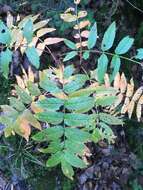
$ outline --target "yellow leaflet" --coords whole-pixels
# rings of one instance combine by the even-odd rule
[[[125,76],[124,73],[122,73],[120,81],[120,87],[121,93],[125,93],[127,86],[127,81]]]
[[[118,72],[117,75],[115,77],[113,87],[114,85],[114,88],[118,90],[120,87],[120,74]]]

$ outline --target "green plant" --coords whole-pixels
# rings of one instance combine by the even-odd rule
[[[118,72],[113,81],[113,85],[110,81],[110,76],[106,73],[104,77],[104,84],[101,84],[106,88],[113,87],[116,91],[117,89],[115,96],[115,102],[111,102],[111,104],[106,111],[110,112],[109,113],[117,115],[117,114],[122,115],[128,114],[129,119],[131,119],[132,116],[135,109],[136,107],[136,115],[138,122],[140,122],[142,113],[143,97],[143,88],[142,86],[137,89],[135,87],[134,81],[132,77],[129,83],[124,73],[121,74],[121,76]],[[91,72],[90,78],[95,80],[96,82],[96,86],[100,86],[100,83],[98,82],[97,69],[92,71]],[[102,101],[104,100],[105,102],[109,101],[108,98],[109,97],[101,97],[100,95],[99,100],[97,96],[97,102],[101,100]],[[101,105],[104,106],[104,104]]]
[[[14,19],[12,15],[10,13],[7,17],[7,27],[1,20],[0,23],[0,43],[2,43],[2,50],[0,54],[0,70],[3,74],[4,77],[8,78],[10,63],[12,62],[13,54],[16,50],[19,50],[22,55],[26,54],[27,57],[31,64],[37,69],[40,67],[40,57],[43,52],[45,48],[45,46],[57,43],[63,41],[63,39],[61,38],[53,38],[47,37],[44,41],[40,38],[47,34],[52,32],[56,30],[54,28],[50,28],[44,27],[48,24],[49,20],[50,19],[40,21],[35,23],[35,22],[38,18],[40,15],[39,14],[34,16],[30,15],[21,20],[18,15],[16,23],[14,23]]]
[[[72,179],[74,174],[72,166],[82,168],[87,165],[81,159],[85,153],[86,147],[85,143],[92,141],[97,142],[105,138],[109,143],[114,142],[115,137],[109,125],[121,125],[123,124],[122,120],[107,113],[103,113],[99,111],[98,106],[107,106],[114,102],[116,90],[111,87],[106,89],[105,87],[95,86],[93,81],[93,83],[82,88],[85,84],[91,82],[88,76],[84,74],[74,74],[74,68],[72,65],[64,68],[63,66],[58,69],[54,68],[40,73],[40,86],[44,91],[41,93],[37,85],[27,80],[27,88],[23,89],[16,85],[15,87],[18,98],[10,97],[10,105],[0,106],[3,110],[3,114],[0,118],[0,122],[7,126],[4,130],[6,137],[16,133],[22,136],[27,140],[28,140],[31,133],[30,125],[38,129],[43,128],[43,122],[47,124],[48,126],[40,132],[35,134],[32,138],[39,142],[46,142],[48,148],[39,148],[40,152],[51,154],[51,158],[49,158],[46,164],[49,168],[61,163],[63,173],[67,176]],[[109,102],[104,102],[104,98],[96,103],[95,91],[97,96],[104,96],[108,97]]]
[[[104,34],[102,39],[100,39],[97,29],[97,23],[95,22],[93,26],[90,28],[91,23],[90,22],[90,21],[86,19],[87,13],[86,11],[78,11],[78,4],[77,2],[76,6],[66,10],[62,15],[61,13],[61,19],[68,23],[74,23],[74,29],[76,34],[74,36],[74,41],[68,40],[66,39],[64,40],[65,44],[70,50],[69,52],[63,54],[64,57],[63,62],[69,61],[70,60],[77,56],[79,56],[80,62],[80,64],[82,64],[82,60],[87,60],[90,56],[90,54],[100,55],[97,62],[97,79],[100,83],[101,85],[104,81],[104,77],[105,73],[110,73],[110,82],[112,82],[119,71],[120,70],[121,62],[122,60],[126,60],[141,65],[141,62],[137,61],[138,60],[142,60],[143,58],[143,48],[137,49],[137,54],[130,58],[124,56],[122,55],[126,54],[133,45],[135,39],[128,36],[127,36],[122,39],[121,40],[116,46],[113,46],[114,44],[116,33],[116,23],[114,22],[108,27]],[[101,47],[97,43],[98,37],[101,42]],[[114,47],[114,53],[110,52]]]
[[[98,60],[97,68],[89,74],[84,71],[84,73],[77,73],[73,65],[65,66],[62,64],[58,64],[56,68],[51,68],[39,72],[39,81],[35,82],[34,74],[29,66],[28,75],[22,67],[23,76],[16,76],[18,86],[15,85],[12,95],[9,99],[9,105],[1,105],[2,113],[0,117],[0,122],[5,125],[4,131],[5,137],[17,134],[29,141],[30,136],[38,145],[38,149],[40,153],[48,154],[46,164],[47,167],[53,167],[60,164],[64,174],[72,180],[74,173],[73,167],[78,168],[85,168],[88,164],[86,158],[87,144],[91,142],[97,143],[102,140],[113,143],[116,139],[111,127],[113,125],[123,125],[122,115],[128,112],[130,118],[132,114],[136,101],[137,103],[137,117],[140,122],[141,117],[142,93],[143,89],[139,88],[134,95],[134,84],[132,79],[128,84],[124,73],[120,77],[119,71],[122,59],[128,60],[135,63],[142,64],[134,59],[121,56],[127,52],[133,44],[134,39],[127,36],[121,40],[115,49],[115,53],[108,52],[112,47],[115,39],[116,29],[115,21],[109,26],[104,35],[101,44],[101,50],[94,49],[98,37],[97,32],[97,26],[96,21],[89,31],[87,29],[91,24],[89,20],[80,20],[86,17],[87,11],[78,11],[78,5],[81,0],[75,0],[75,8],[70,8],[61,14],[61,18],[67,22],[76,22],[74,28],[77,32],[75,37],[78,41],[77,43],[61,38],[46,38],[43,42],[40,37],[54,30],[53,28],[41,28],[46,25],[48,21],[43,21],[33,24],[39,15],[26,17],[19,23],[17,27],[12,28],[10,17],[8,21],[8,29],[1,21],[1,32],[0,39],[2,43],[6,45],[6,51],[2,51],[1,56],[2,71],[5,77],[7,77],[9,64],[12,58],[12,50],[9,48],[20,48],[21,53],[25,53],[32,64],[38,69],[40,65],[40,61],[39,57],[46,48],[53,58],[56,63],[62,63],[56,60],[48,46],[60,42],[64,40],[65,44],[72,50],[64,57],[63,62],[69,61],[77,55],[80,57],[80,64],[82,67],[82,60],[88,60],[91,53],[101,54]],[[137,54],[134,58],[143,60],[143,48],[137,50]],[[109,74],[107,74],[109,61],[108,56],[112,56]],[[14,36],[16,32],[21,35],[16,41]],[[9,28],[11,28],[13,34],[11,42],[11,32]],[[33,32],[38,30],[35,37]],[[122,107],[120,113],[118,105]],[[118,113],[119,117],[116,116]]]
[[[132,189],[135,190],[142,190],[143,189],[141,185],[137,183],[139,182],[136,180],[134,180],[131,184]]]

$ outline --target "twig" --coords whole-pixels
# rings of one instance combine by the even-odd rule
[[[135,9],[142,13],[143,13],[143,10],[139,8],[132,3],[128,0],[124,0],[129,4]]]

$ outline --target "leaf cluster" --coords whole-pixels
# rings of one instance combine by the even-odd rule
[[[130,80],[130,82],[129,83],[124,73],[120,74],[121,73],[117,73],[113,81],[113,83],[110,82],[110,76],[107,74],[106,73],[104,79],[104,83],[102,86],[109,89],[111,87],[113,87],[116,91],[115,96],[112,97],[114,98],[108,97],[97,97],[97,103],[101,101],[102,101],[102,106],[106,105],[107,102],[109,105],[109,106],[106,110],[107,112],[107,109],[109,113],[117,115],[124,115],[127,113],[130,120],[135,109],[136,107],[136,115],[138,122],[140,122],[142,114],[143,96],[143,88],[142,86],[137,89],[135,87],[134,81],[132,77]],[[90,76],[93,81],[93,78],[96,82],[95,85],[97,86],[95,87],[101,86],[99,82],[97,80],[97,70],[93,70],[95,71],[91,71],[91,75]]]
[[[0,54],[0,69],[3,74],[4,77],[8,78],[10,63],[12,63],[13,56],[13,52],[18,50],[23,55],[25,54],[32,65],[37,69],[40,67],[40,57],[42,54],[47,45],[49,45],[57,43],[63,41],[63,39],[61,38],[51,38],[49,37],[42,41],[41,38],[49,33],[55,31],[55,28],[51,28],[47,27],[46,26],[50,20],[50,19],[43,20],[41,21],[37,21],[40,15],[39,14],[34,16],[30,15],[26,16],[25,18],[21,20],[20,16],[18,14],[17,19],[15,23],[14,20],[13,16],[9,13],[7,17],[7,23],[5,24],[4,22],[0,21],[0,43],[2,43],[3,44],[1,53]]]
[[[139,61],[143,59],[143,48],[141,48],[137,49],[137,53],[131,58],[125,57],[124,54],[127,54],[133,45],[135,39],[129,36],[128,35],[122,38],[117,44],[118,45],[114,45],[117,32],[117,27],[115,21],[111,23],[109,27],[106,30],[102,38],[101,37],[99,38],[100,35],[98,30],[97,23],[95,22],[92,27],[90,22],[87,18],[86,20],[87,14],[87,12],[83,10],[78,11],[78,10],[72,7],[68,9],[62,14],[61,15],[61,19],[68,23],[73,23],[75,24],[73,28],[74,31],[75,29],[75,35],[73,36],[74,40],[73,41],[66,39],[64,40],[65,44],[65,45],[71,50],[66,53],[64,58],[63,61],[64,62],[72,60],[75,56],[79,56],[80,58],[80,64],[82,61],[82,59],[87,60],[89,59],[91,54],[96,54],[100,55],[97,61],[97,79],[100,84],[104,83],[104,77],[106,73],[110,73],[110,82],[112,82],[119,71],[121,66],[122,60],[127,60],[136,63],[141,64]],[[97,40],[101,41],[101,45],[97,45]]]
[[[86,148],[86,143],[92,141],[97,142],[100,140],[106,139],[109,143],[114,142],[115,137],[110,125],[121,125],[123,124],[122,120],[107,113],[97,113],[97,107],[102,105],[107,106],[110,104],[104,102],[104,99],[99,101],[99,96],[105,96],[112,99],[115,93],[113,88],[107,89],[100,87],[95,87],[94,84],[88,85],[89,77],[84,74],[74,74],[75,70],[71,64],[70,66],[50,69],[40,72],[40,78],[39,85],[33,83],[34,79],[32,76],[32,72],[30,69],[28,75],[23,79],[17,76],[17,81],[20,86],[16,85],[15,88],[15,97],[9,97],[10,104],[1,106],[3,114],[0,118],[0,122],[7,126],[4,130],[5,136],[7,137],[16,133],[24,137],[28,141],[31,132],[31,126],[43,131],[40,131],[32,137],[35,141],[47,143],[47,147],[41,147],[38,151],[45,153],[51,154],[51,157],[46,162],[47,167],[53,167],[60,163],[64,174],[72,179],[74,174],[73,167],[81,168],[86,167],[87,163],[82,160],[82,156],[85,154]],[[46,124],[46,128],[44,129],[44,124]],[[26,77],[28,79],[23,81]]]

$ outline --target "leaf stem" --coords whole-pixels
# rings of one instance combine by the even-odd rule
[[[90,53],[103,54],[103,53],[110,56],[114,56],[118,54],[116,54],[108,52],[106,52],[98,50],[94,49],[96,50],[88,50]],[[131,62],[136,63],[142,66],[143,66],[143,63],[140,62],[132,59],[124,56],[118,55],[120,58]],[[77,50],[78,53],[81,53],[81,50]],[[88,51],[86,50],[82,50],[82,52]],[[65,53],[63,54],[61,55],[63,56],[67,54]]]
[[[83,52],[82,47],[82,43],[81,34],[80,25],[78,17],[78,4],[76,4],[76,11],[75,9],[76,13],[77,20],[76,20],[78,28],[78,31],[80,43],[80,65],[82,65],[82,50]]]

